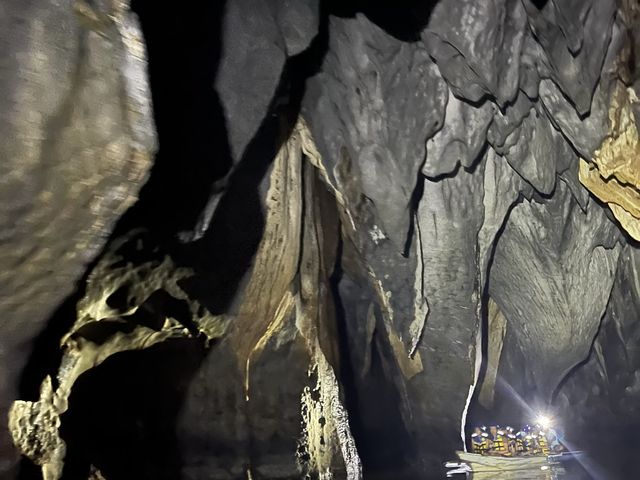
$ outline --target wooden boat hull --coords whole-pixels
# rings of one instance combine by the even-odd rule
[[[459,459],[470,467],[474,473],[490,472],[494,473],[520,471],[527,470],[538,470],[542,467],[548,464],[547,457],[543,456],[527,457],[510,457],[488,456],[458,451],[460,452],[456,452]]]

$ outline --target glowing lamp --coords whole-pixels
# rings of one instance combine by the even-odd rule
[[[545,415],[541,415],[537,418],[536,423],[537,423],[544,429],[546,429],[550,427],[552,422],[551,423],[551,418]]]

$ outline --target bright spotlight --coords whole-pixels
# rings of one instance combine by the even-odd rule
[[[546,429],[550,427],[552,423],[551,418],[545,415],[539,415],[536,421],[543,429]]]

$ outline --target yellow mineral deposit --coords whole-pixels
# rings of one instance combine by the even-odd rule
[[[581,159],[580,163],[579,178],[582,184],[601,200],[607,204],[623,228],[636,240],[640,240],[640,142],[635,117],[631,106],[638,101],[635,91],[618,81],[612,97],[609,114],[610,120],[610,128],[609,133],[598,150],[594,154],[593,163]]]
[[[493,407],[497,375],[505,337],[507,325],[507,321],[503,314],[493,299],[489,297],[488,308],[488,344],[486,373],[481,387],[479,401],[485,408],[489,409]]]
[[[167,317],[159,331],[143,325],[133,325],[131,331],[117,331],[101,342],[82,336],[87,326],[99,327],[104,324],[124,324],[127,316],[109,306],[108,299],[113,293],[124,287],[128,288],[130,304],[127,315],[134,313],[143,301],[156,291],[162,289],[174,297],[187,302],[198,332],[210,339],[218,338],[225,332],[228,319],[208,313],[198,302],[190,300],[187,295],[178,285],[178,281],[191,273],[190,269],[178,268],[168,256],[160,263],[149,262],[136,266],[123,262],[118,252],[119,247],[129,241],[136,239],[136,231],[114,243],[94,268],[87,281],[85,296],[77,304],[77,321],[62,339],[61,344],[64,353],[57,376],[58,386],[53,390],[51,378],[47,376],[41,385],[40,398],[35,402],[19,400],[14,402],[9,413],[9,426],[14,442],[24,455],[41,467],[44,480],[56,480],[61,478],[67,446],[59,434],[60,416],[67,411],[69,398],[76,381],[83,373],[100,365],[108,358],[120,352],[145,349],[170,339],[190,336],[190,332],[175,319]],[[204,310],[204,314],[197,313]]]

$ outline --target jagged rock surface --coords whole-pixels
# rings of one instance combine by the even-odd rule
[[[574,429],[578,431],[586,425],[593,425],[596,430],[610,425],[617,427],[623,426],[628,419],[638,418],[638,395],[640,395],[640,375],[638,371],[637,352],[638,331],[637,314],[640,308],[640,258],[637,249],[626,246],[621,252],[610,301],[602,321],[601,331],[595,341],[587,363],[571,377],[558,393],[558,402],[567,425],[575,425]]]
[[[227,2],[222,21],[220,64],[214,85],[223,105],[232,158],[238,162],[242,157],[248,144],[255,135],[267,112],[280,80],[282,70],[287,58],[300,53],[306,49],[317,33],[319,18],[319,4],[311,0],[291,1],[240,0]]]

